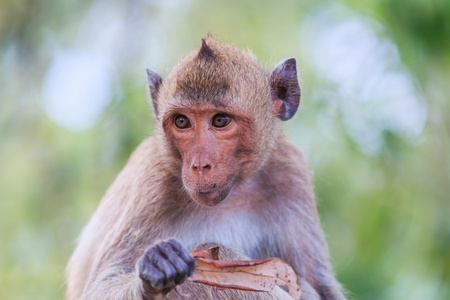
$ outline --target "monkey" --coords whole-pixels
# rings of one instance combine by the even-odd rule
[[[290,299],[289,295],[282,289],[275,289],[272,293],[241,291],[230,289],[218,291],[211,287],[185,280],[196,270],[194,260],[189,251],[196,246],[220,245],[220,259],[256,259],[279,257],[291,265],[297,274],[302,290],[301,300],[346,299],[342,287],[335,277],[330,261],[327,247],[316,206],[311,171],[305,154],[286,139],[282,131],[282,122],[291,119],[299,108],[300,92],[295,57],[280,62],[271,72],[266,71],[253,54],[240,50],[209,35],[201,41],[201,46],[181,59],[163,79],[155,72],[147,70],[148,84],[155,115],[155,132],[139,145],[107,191],[82,233],[66,268],[66,299],[161,299],[184,299],[176,290],[193,295],[195,299]]]

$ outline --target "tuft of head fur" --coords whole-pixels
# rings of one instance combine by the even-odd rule
[[[202,39],[202,44],[199,51],[197,55],[197,58],[201,60],[206,60],[206,61],[210,60],[214,60],[216,58],[212,50],[207,44],[207,43],[205,39]]]

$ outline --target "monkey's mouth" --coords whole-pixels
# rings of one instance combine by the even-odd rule
[[[189,193],[193,200],[200,204],[208,206],[214,206],[220,203],[226,199],[230,192],[234,184],[227,184],[219,188],[211,189],[194,189],[196,190],[189,189]]]

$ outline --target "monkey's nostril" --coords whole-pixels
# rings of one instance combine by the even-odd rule
[[[195,171],[207,171],[211,169],[211,165],[207,164],[209,165],[202,165],[204,166],[200,165],[194,164],[193,163],[192,168]]]

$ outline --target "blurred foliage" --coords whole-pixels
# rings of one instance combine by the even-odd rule
[[[239,47],[252,49],[262,62],[271,67],[281,58],[297,56],[303,91],[299,114],[285,126],[289,137],[307,152],[315,172],[316,189],[320,212],[338,278],[355,299],[450,299],[450,104],[450,2],[446,0],[293,1],[162,1],[140,0],[94,1],[2,0],[0,7],[0,299],[61,299],[64,294],[64,267],[75,246],[76,237],[94,210],[100,198],[140,141],[153,132],[153,116],[148,104],[144,68],[150,66],[162,74],[184,54],[199,46],[200,38],[209,32]],[[311,30],[302,22],[317,10],[338,5],[346,10],[342,18],[357,16],[369,20],[381,38],[391,40],[398,52],[403,69],[413,80],[419,96],[426,103],[427,121],[421,134],[410,137],[394,130],[381,129],[382,148],[370,153],[366,152],[348,132],[345,119],[346,107],[334,111],[339,85],[326,80],[314,66],[303,34]],[[108,104],[88,127],[76,130],[54,120],[48,112],[44,91],[49,71],[59,53],[75,49],[104,57],[112,67],[109,81],[112,92]],[[63,104],[76,91],[68,89],[60,100]],[[331,97],[316,93],[325,89]],[[60,78],[72,78],[69,71]],[[358,101],[357,95],[348,101]]]

